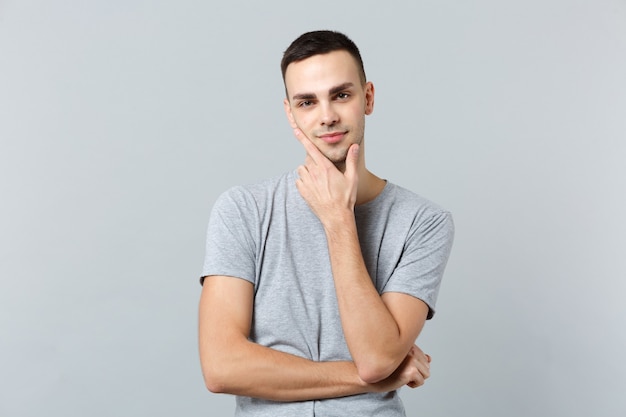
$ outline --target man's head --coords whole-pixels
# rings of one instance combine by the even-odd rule
[[[281,62],[281,70],[284,81],[287,68],[291,63],[300,61],[318,54],[326,54],[330,52],[343,50],[349,53],[355,61],[359,70],[359,74],[362,84],[365,85],[366,81],[366,77],[362,60],[359,50],[355,43],[345,35],[339,32],[326,30],[314,31],[305,33],[292,42],[283,55]]]
[[[340,169],[345,168],[345,161],[348,150],[352,144],[362,144],[364,137],[365,115],[372,113],[374,102],[374,88],[372,83],[366,81],[361,58],[356,45],[344,35],[336,32],[323,31],[304,34],[293,42],[285,53],[282,63],[284,82],[287,96],[284,101],[285,112],[292,128],[298,129],[330,160]],[[359,154],[362,160],[363,154],[362,150]]]

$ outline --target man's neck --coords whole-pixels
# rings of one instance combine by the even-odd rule
[[[359,174],[359,181],[357,193],[356,205],[364,204],[375,199],[382,191],[386,185],[386,181],[378,177],[366,169],[364,168]]]

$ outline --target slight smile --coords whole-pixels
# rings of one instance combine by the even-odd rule
[[[329,144],[334,144],[340,142],[343,138],[347,132],[330,132],[332,133],[328,133],[321,135],[318,136],[320,139]]]

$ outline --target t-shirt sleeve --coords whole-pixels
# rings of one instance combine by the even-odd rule
[[[222,194],[215,203],[210,216],[207,233],[205,258],[200,282],[203,283],[205,276],[218,275],[230,276],[243,279],[254,283],[256,274],[256,253],[258,226],[258,209],[251,195],[240,187],[235,187]]]
[[[413,223],[407,238],[401,258],[392,275],[384,288],[382,292],[397,292],[409,294],[424,301],[429,307],[427,319],[431,319],[435,312],[435,306],[443,274],[449,257],[454,237],[454,225],[451,213],[444,211],[440,211],[422,219],[416,219]]]

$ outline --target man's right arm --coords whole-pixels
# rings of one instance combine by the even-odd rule
[[[348,361],[326,362],[316,362],[256,344],[248,339],[253,311],[253,285],[246,280],[223,276],[208,276],[204,280],[199,309],[199,345],[201,365],[206,386],[212,392],[254,397],[277,401],[298,401],[339,397],[369,392],[385,392],[394,390],[404,385],[415,387],[421,385],[429,375],[428,364],[418,360],[424,356],[415,354],[414,347],[400,367],[389,378],[374,384],[369,384],[360,379],[354,363]]]

